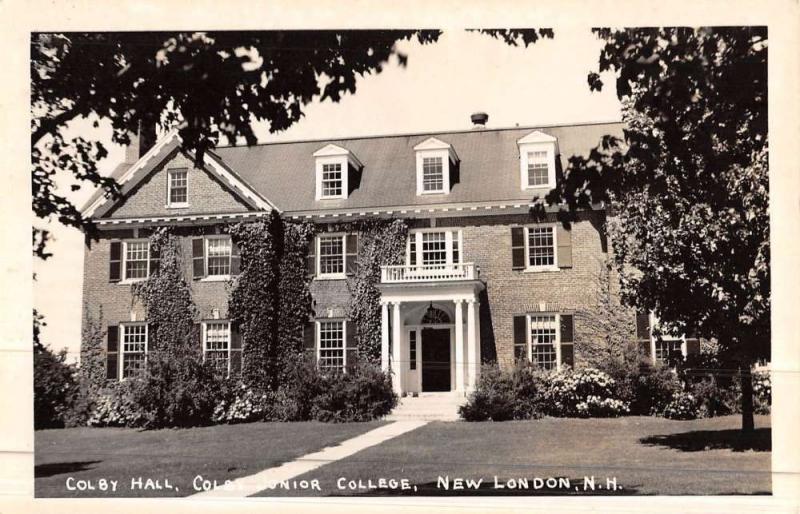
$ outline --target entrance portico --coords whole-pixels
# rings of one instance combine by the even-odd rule
[[[414,274],[396,270],[406,266],[385,266],[382,271],[381,291],[382,331],[381,363],[384,370],[391,370],[394,390],[397,394],[436,391],[452,391],[463,394],[475,388],[480,368],[479,295],[485,284],[476,277],[473,264],[459,264],[455,273],[421,273],[419,265],[413,268]]]

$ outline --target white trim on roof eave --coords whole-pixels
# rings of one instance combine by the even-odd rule
[[[203,155],[203,162],[211,168],[217,174],[218,178],[226,180],[231,187],[241,196],[251,202],[257,208],[268,211],[273,210],[280,211],[274,204],[262,196],[250,186],[246,184],[225,167],[223,163],[208,152]],[[152,147],[118,179],[117,183],[121,186],[129,181],[156,155],[168,144],[172,143],[175,139],[182,141],[178,133],[178,129],[174,128]],[[82,217],[89,218],[101,207],[111,199],[102,194],[87,208],[82,213]],[[194,152],[186,152],[193,156]]]
[[[173,141],[178,135],[178,129],[176,128],[169,131],[167,135],[157,142],[128,169],[116,182],[121,186],[131,179],[133,175],[147,164],[153,157],[159,153],[162,148]],[[110,198],[105,195],[101,195],[81,213],[84,218],[88,218],[92,216],[96,210],[107,202]]]
[[[452,145],[441,140],[435,137],[430,137],[422,142],[414,146],[413,149],[416,152],[436,150],[447,150],[452,161],[456,163],[459,159]]]
[[[347,149],[334,144],[329,144],[312,153],[312,156],[316,158],[324,157],[347,156],[348,160],[353,167],[363,168],[363,163],[356,157],[354,153]]]
[[[517,140],[517,144],[542,143],[550,142],[554,143],[558,140],[556,138],[550,135],[538,130],[534,130],[534,131],[521,138]]]
[[[210,165],[217,173],[220,177],[228,181],[229,185],[241,195],[251,200],[256,207],[266,211],[275,210],[280,212],[276,205],[261,195],[251,187],[238,178],[232,172],[228,170],[223,160],[206,152],[203,157],[204,163]]]

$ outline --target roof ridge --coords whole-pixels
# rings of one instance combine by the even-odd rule
[[[403,133],[355,136],[351,136],[332,138],[317,138],[266,142],[249,145],[245,144],[241,145],[219,145],[215,146],[214,150],[233,148],[250,148],[260,146],[267,146],[287,144],[314,143],[375,139],[401,137],[422,136],[433,136],[445,134],[479,133],[515,130],[531,130],[552,128],[575,127],[598,125],[622,124],[623,120],[616,120],[594,121],[567,123],[489,128],[477,128],[436,131],[427,131]]]

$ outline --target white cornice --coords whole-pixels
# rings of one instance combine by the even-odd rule
[[[340,146],[332,144],[329,144],[311,154],[316,158],[327,157],[331,157],[346,156],[351,166],[358,168],[363,168],[363,165],[359,159],[349,150]]]
[[[430,137],[413,147],[415,152],[420,152],[440,150],[447,150],[450,158],[453,162],[458,162],[458,156],[451,145],[435,137]]]

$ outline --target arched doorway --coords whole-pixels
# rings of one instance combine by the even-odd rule
[[[421,388],[423,392],[438,392],[451,390],[451,344],[450,329],[446,326],[451,324],[451,319],[448,313],[430,303],[419,322],[422,326],[421,337],[422,342],[421,349]]]

